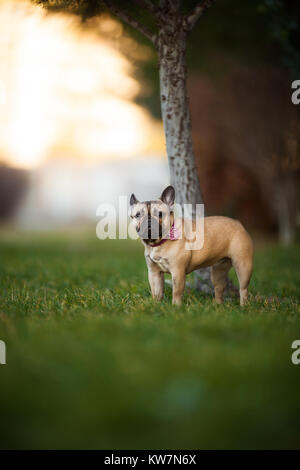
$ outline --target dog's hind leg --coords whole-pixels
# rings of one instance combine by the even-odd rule
[[[245,305],[246,302],[248,298],[248,288],[252,273],[253,267],[252,256],[248,257],[234,263],[234,267],[236,271],[239,282],[240,290],[240,304],[241,306]]]
[[[224,258],[214,265],[212,266],[211,271],[211,279],[214,287],[215,297],[216,302],[219,304],[223,303],[223,295],[225,288],[227,284],[227,276],[228,272],[232,266],[232,261],[228,258]]]
[[[240,295],[240,305],[242,306],[246,303],[248,296],[248,288],[253,270],[253,244],[252,240],[247,232],[243,230],[238,237],[232,239],[232,249],[231,247],[232,255],[232,262],[238,278],[239,283]]]

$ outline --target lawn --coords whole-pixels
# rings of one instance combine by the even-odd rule
[[[227,300],[223,306],[214,305],[213,299],[187,289],[182,307],[172,307],[171,290],[167,285],[165,299],[160,305],[150,298],[142,249],[138,241],[98,241],[93,234],[77,233],[73,235],[50,233],[32,235],[5,231],[0,236],[0,338],[7,343],[7,364],[0,367],[0,448],[83,448],[133,449],[224,448],[300,448],[300,367],[291,363],[291,343],[300,337],[300,245],[288,248],[265,244],[256,250],[255,268],[250,290],[256,297],[242,310],[236,300]]]

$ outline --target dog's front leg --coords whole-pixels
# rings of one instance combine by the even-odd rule
[[[182,301],[182,299],[185,287],[185,273],[186,272],[181,269],[175,269],[175,270],[171,272],[172,278],[173,290],[172,303],[176,305],[181,305]]]
[[[148,269],[148,277],[149,283],[151,288],[152,298],[159,301],[163,299],[164,293],[164,273],[160,271]]]

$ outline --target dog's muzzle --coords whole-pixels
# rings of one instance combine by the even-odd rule
[[[156,240],[162,237],[162,228],[158,220],[152,217],[145,217],[142,221],[140,226],[140,230],[138,232],[139,236],[143,239]]]

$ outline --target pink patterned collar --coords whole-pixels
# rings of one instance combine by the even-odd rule
[[[164,243],[169,240],[173,241],[178,239],[179,237],[179,233],[177,228],[175,227],[174,222],[173,223],[170,229],[169,236],[170,237],[162,239],[158,242],[150,245],[152,247],[156,247],[161,245]]]

